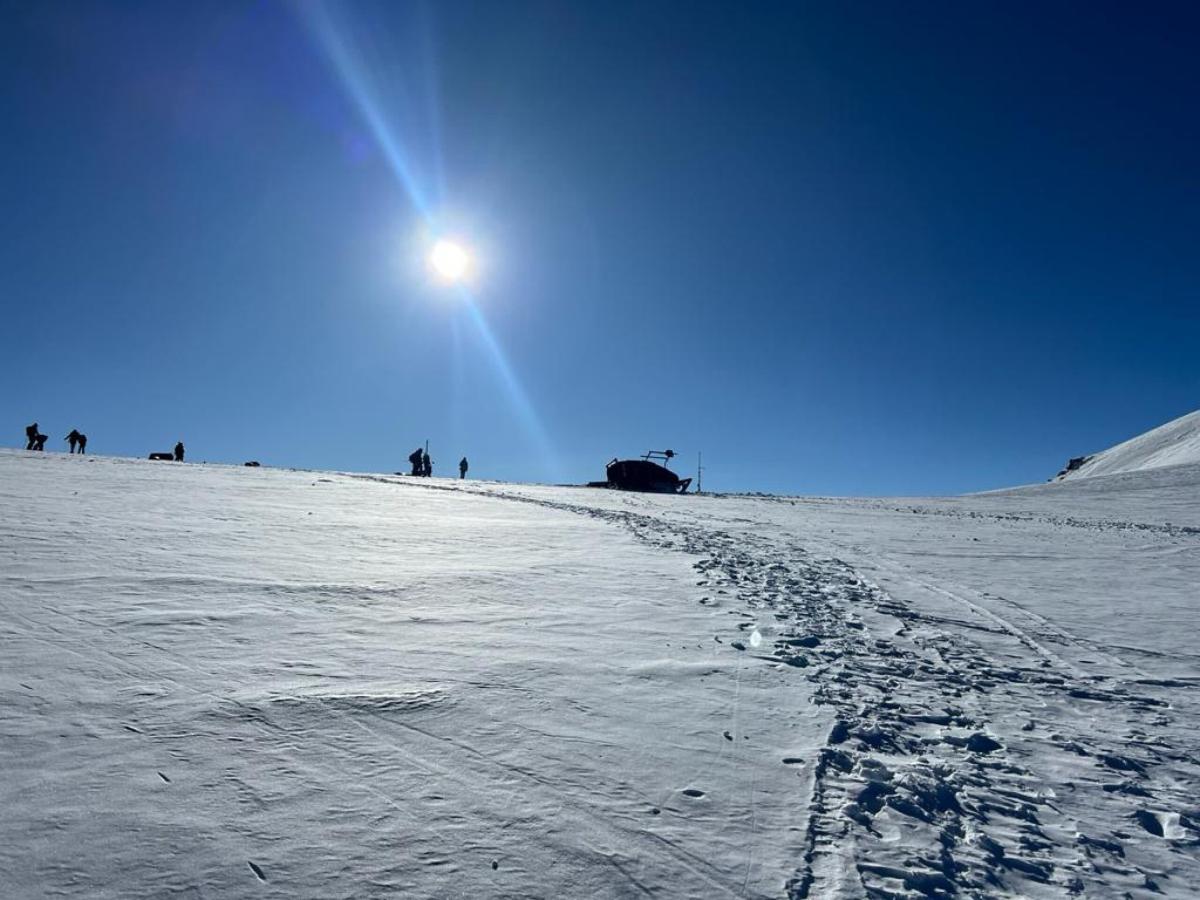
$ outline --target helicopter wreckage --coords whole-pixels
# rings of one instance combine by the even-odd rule
[[[620,490],[657,493],[685,493],[692,482],[691,478],[681,478],[667,467],[670,461],[676,454],[670,449],[663,451],[650,451],[639,459],[614,459],[606,465],[606,481],[589,482],[588,487],[606,487]]]

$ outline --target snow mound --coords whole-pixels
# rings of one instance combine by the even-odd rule
[[[1067,467],[1056,476],[1056,480],[1072,480],[1096,476],[1135,472],[1175,465],[1200,463],[1200,411],[1195,411],[1096,454],[1070,460]]]

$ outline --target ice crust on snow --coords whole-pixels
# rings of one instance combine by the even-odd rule
[[[934,499],[658,497],[589,490],[0,452],[0,884],[0,895],[23,897],[637,896],[708,897],[1190,896],[1200,877],[1200,780],[1196,584],[1200,582],[1200,465],[1181,465],[966,497]]]
[[[1077,468],[1059,474],[1058,480],[1073,480],[1097,476],[1135,472],[1170,466],[1200,463],[1200,411],[1195,411],[1084,459]]]

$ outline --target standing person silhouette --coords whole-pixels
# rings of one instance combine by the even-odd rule
[[[422,456],[423,452],[421,448],[417,448],[413,453],[409,455],[408,459],[412,467],[411,476],[419,476],[423,474],[423,467]]]
[[[422,473],[424,477],[430,477],[432,472],[432,461],[427,451],[423,451],[422,460]]]
[[[180,462],[184,461],[185,450],[183,442],[179,440],[174,448],[174,461]]]
[[[79,432],[78,436],[79,454],[84,455],[86,451],[87,437],[85,434]]]
[[[27,439],[27,443],[26,450],[34,450],[38,434],[39,434],[39,426],[37,421],[26,427],[25,432]]]
[[[460,476],[460,480],[464,479],[469,467],[468,461],[465,455],[460,461],[459,466]]]
[[[77,429],[72,429],[72,431],[63,439],[69,442],[69,450],[70,454],[75,454],[80,436]]]

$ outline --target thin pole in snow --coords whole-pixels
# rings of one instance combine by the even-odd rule
[[[696,493],[702,493],[702,474],[703,470],[702,463],[702,453],[698,451],[697,472],[697,484]]]

